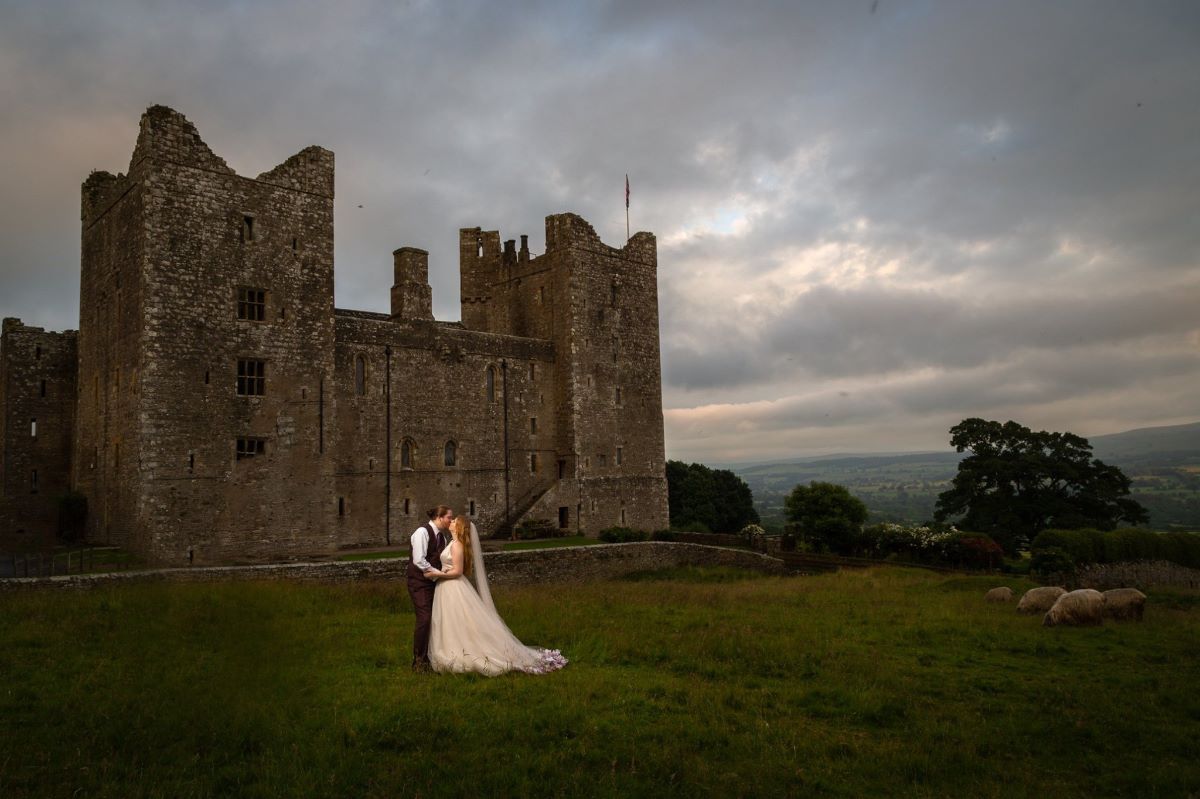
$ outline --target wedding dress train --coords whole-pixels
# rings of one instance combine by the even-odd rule
[[[429,653],[431,667],[438,672],[462,673],[473,672],[492,677],[512,670],[541,675],[559,669],[568,661],[559,651],[526,646],[511,632],[494,608],[482,569],[482,558],[479,554],[477,533],[472,530],[477,556],[475,574],[481,577],[479,592],[464,575],[457,578],[439,580],[434,595]],[[442,569],[452,569],[451,547],[447,546],[441,553]]]

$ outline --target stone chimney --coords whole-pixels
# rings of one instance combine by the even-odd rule
[[[431,288],[428,281],[428,252],[420,249],[408,247],[404,247],[394,251],[394,284],[391,290],[391,319],[396,320],[433,320]]]

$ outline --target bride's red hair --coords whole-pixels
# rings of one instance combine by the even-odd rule
[[[463,564],[464,574],[470,574],[473,570],[473,554],[469,520],[464,516],[457,516],[452,524],[452,532],[456,540],[460,541],[463,551]]]

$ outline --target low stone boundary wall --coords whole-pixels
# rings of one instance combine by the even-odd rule
[[[779,560],[749,551],[671,542],[638,542],[507,552],[484,553],[489,582],[496,584],[528,584],[548,582],[576,582],[617,577],[632,573],[681,566],[727,566],[752,569],[770,574],[784,574],[784,566]],[[0,578],[0,593],[22,590],[51,589],[87,589],[106,586],[154,582],[204,582],[278,580],[342,583],[364,580],[402,580],[409,560],[400,558],[378,560],[163,569],[35,578]]]
[[[1065,580],[1074,588],[1094,588],[1101,590],[1123,587],[1173,586],[1178,587],[1200,588],[1200,571],[1165,561],[1142,561],[1108,564],[1094,564],[1080,568],[1074,576]]]

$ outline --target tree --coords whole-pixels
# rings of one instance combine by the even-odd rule
[[[746,525],[759,522],[759,517],[753,506],[753,496],[747,484],[730,470],[715,470],[698,463],[686,464],[673,460],[666,463],[670,523],[672,527],[701,526],[705,529],[718,532],[736,532]]]
[[[865,504],[853,495],[843,486],[830,483],[813,481],[806,485],[797,485],[785,500],[787,517],[805,542],[841,553],[849,553],[853,548],[855,539],[859,536],[868,514]]]
[[[1091,447],[1087,440],[1070,433],[1035,432],[1010,420],[1004,424],[970,417],[950,429],[951,443],[958,452],[971,451],[960,463],[951,488],[938,496],[934,518],[941,523],[953,518],[964,529],[988,534],[1011,554],[1045,528],[1090,528],[1112,530],[1121,522],[1136,524],[1148,521],[1148,512],[1129,496],[1130,480],[1118,469],[1091,457]]]

